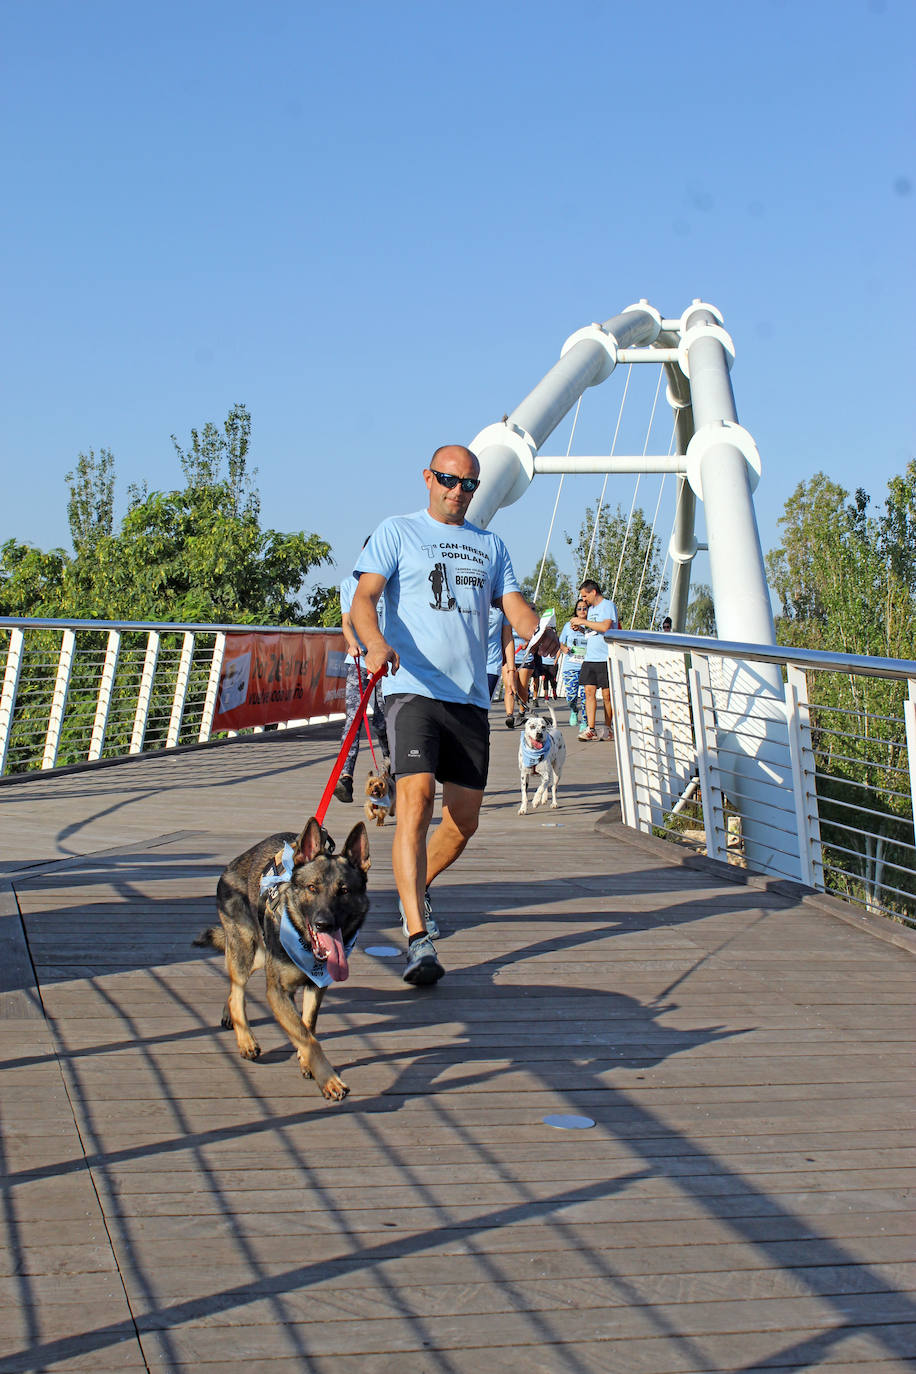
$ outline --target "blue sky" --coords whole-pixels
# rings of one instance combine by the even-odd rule
[[[380,517],[424,504],[420,471],[438,443],[464,442],[515,406],[554,363],[568,334],[643,297],[672,317],[698,296],[719,306],[737,349],[733,380],[739,414],[764,459],[756,507],[765,550],[778,541],[777,519],[797,482],[820,470],[881,500],[887,480],[916,455],[913,439],[914,45],[916,9],[911,0],[819,0],[626,4],[602,0],[511,3],[244,3],[4,2],[2,14],[4,145],[3,499],[0,537],[68,547],[65,476],[81,450],[113,449],[121,511],[129,481],[167,489],[182,484],[170,437],[224,418],[234,401],[249,405],[264,524],[319,532],[331,541],[340,575]],[[548,477],[493,521],[524,575],[541,556],[559,479]],[[609,451],[622,391],[624,368],[585,396],[573,452]],[[617,451],[646,446],[655,370],[635,368]],[[602,478],[566,478],[550,551],[568,566],[563,530],[574,533]],[[671,412],[659,410],[649,451],[667,451]],[[633,478],[610,481],[608,501],[630,507]],[[653,514],[659,479],[643,479],[639,502]],[[658,524],[667,537],[672,508],[666,491]],[[566,451],[568,423],[547,444]]]

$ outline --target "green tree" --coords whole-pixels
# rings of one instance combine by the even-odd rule
[[[76,556],[90,553],[100,538],[112,536],[114,525],[114,459],[112,451],[102,448],[97,456],[91,448],[88,454],[79,453],[74,471],[65,476],[71,490],[67,510],[72,541]]]
[[[172,438],[186,481],[183,488],[166,492],[130,487],[128,509],[117,531],[113,524],[114,460],[109,449],[79,455],[75,470],[69,474],[68,513],[74,549],[73,557],[58,549],[46,554],[11,540],[3,546],[0,568],[0,604],[6,614],[75,618],[287,624],[318,624],[326,610],[326,594],[304,608],[297,598],[311,569],[331,561],[329,544],[317,535],[260,528],[260,500],[248,467],[251,421],[246,407],[235,405],[221,428],[211,423],[192,433],[187,450]]]
[[[561,627],[574,611],[576,588],[567,574],[561,573],[556,561],[552,555],[548,555],[543,562],[543,569],[539,566],[527,577],[522,580],[520,586],[523,595],[540,609],[554,607],[558,627]]]
[[[650,629],[655,603],[667,588],[660,538],[653,533],[642,509],[637,507],[628,518],[619,505],[614,513],[605,508],[597,515],[597,507],[588,506],[576,542],[567,534],[567,542],[574,547],[574,558],[578,578],[591,577],[599,584],[606,596],[615,600],[622,628]]]
[[[325,624],[335,602],[331,589],[314,589],[305,608],[299,600],[304,581],[313,568],[330,562],[330,545],[316,534],[261,529],[258,496],[248,464],[250,417],[244,406],[234,406],[222,427],[210,424],[193,431],[187,450],[173,438],[186,485],[166,493],[133,486],[128,492],[128,509],[117,529],[113,528],[114,460],[109,450],[80,454],[71,474],[68,509],[74,554],[58,549],[47,553],[10,539],[0,548],[0,613],[14,616],[71,619],[299,625]],[[46,667],[59,650],[60,632],[29,636],[15,728],[19,739],[41,738],[54,679]],[[145,635],[125,634],[111,701],[108,753],[123,752],[127,747],[137,680],[142,669]],[[85,738],[88,713],[94,712],[95,682],[82,692],[71,691],[62,737],[60,763],[84,757],[74,742]],[[157,674],[148,739],[166,731],[171,684]],[[206,687],[205,669],[193,669],[188,696],[201,698]],[[89,630],[97,663],[104,659],[106,633]],[[179,635],[162,656],[177,662]]]
[[[687,606],[685,628],[685,633],[699,636],[716,637],[717,632],[714,603],[711,587],[707,584],[697,584],[694,589],[694,597]]]
[[[796,488],[781,519],[783,543],[767,557],[768,573],[784,609],[777,623],[777,638],[783,643],[856,654],[907,659],[916,656],[916,559],[912,550],[916,504],[916,462],[910,462],[904,475],[891,481],[883,512],[869,515],[870,497],[860,488],[850,503],[847,491],[821,473]],[[905,744],[898,726],[906,690],[904,682],[823,672],[809,674],[823,841],[828,847],[831,886],[872,906],[898,907],[901,892],[911,892],[915,884],[902,869],[911,866],[912,824],[909,805],[899,781],[906,763]],[[864,805],[873,813],[860,824]]]
[[[0,548],[0,614],[5,616],[47,618],[59,617],[64,600],[64,585],[65,571],[70,561],[65,550],[59,548],[45,552],[10,538]]]

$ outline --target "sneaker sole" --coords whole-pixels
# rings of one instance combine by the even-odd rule
[[[428,956],[419,961],[416,965],[403,973],[403,980],[409,984],[418,987],[435,985],[444,975],[445,970],[437,960]]]

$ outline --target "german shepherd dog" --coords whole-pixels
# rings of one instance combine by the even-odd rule
[[[265,967],[267,1000],[276,1019],[295,1046],[302,1075],[314,1078],[327,1099],[340,1102],[350,1091],[326,1057],[314,1033],[326,985],[348,978],[348,957],[368,911],[367,874],[370,864],[367,830],[362,820],[352,829],[339,856],[333,853],[334,843],[313,816],[298,837],[293,832],[272,834],[232,861],[220,876],[217,889],[217,906],[221,927],[206,928],[193,944],[224,950],[231,987],[221,1023],[225,1029],[234,1029],[241,1057],[254,1060],[262,1053],[246,1017],[245,988],[252,971]],[[294,996],[299,987],[304,987],[301,1020],[296,1015]]]

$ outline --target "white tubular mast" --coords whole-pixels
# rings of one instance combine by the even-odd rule
[[[601,324],[593,324],[574,333],[565,343],[558,363],[504,421],[485,427],[469,445],[480,461],[481,483],[469,507],[468,518],[478,525],[487,526],[498,509],[514,503],[525,493],[534,475],[534,457],[538,450],[587,388],[605,380],[616,367],[619,349],[653,345],[661,330],[661,315],[644,301]]]
[[[470,445],[480,461],[481,483],[469,508],[469,519],[486,526],[498,510],[522,497],[537,472],[640,470],[675,471],[678,483],[678,501],[669,553],[673,561],[671,612],[675,630],[684,630],[691,564],[698,547],[694,531],[697,497],[704,502],[718,635],[727,640],[766,646],[775,644],[774,626],[752,497],[760,472],[760,458],[751,436],[738,424],[729,371],[735,351],[716,308],[696,299],[679,319],[665,319],[644,300],[604,323],[580,329],[567,340],[558,363],[508,417],[482,430]],[[721,768],[729,799],[741,813],[746,856],[751,867],[771,872],[775,846],[769,817],[774,783],[791,784],[791,759],[780,670],[726,659],[718,670],[726,676],[726,704],[720,713],[728,760]],[[587,458],[580,461],[537,455],[542,444],[587,388],[606,380],[619,361],[645,362],[654,356],[667,371],[667,397],[675,412],[676,450],[673,459]],[[801,863],[797,851],[787,861],[801,877]]]

